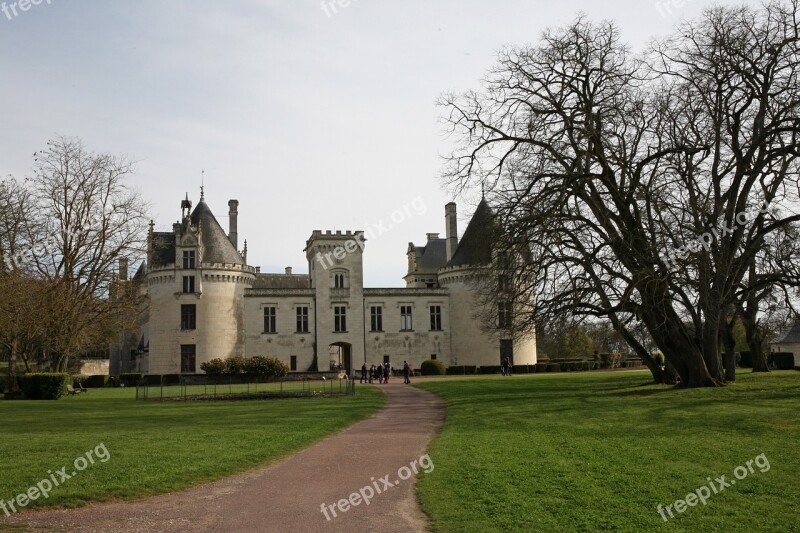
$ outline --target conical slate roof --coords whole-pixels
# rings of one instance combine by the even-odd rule
[[[792,327],[786,334],[783,338],[773,341],[776,345],[777,344],[800,343],[800,320],[796,320]]]
[[[244,261],[242,257],[230,241],[226,233],[220,225],[203,198],[201,198],[190,217],[193,225],[201,224],[202,240],[202,244],[204,248],[202,262],[239,264],[244,265]]]
[[[494,226],[494,215],[487,201],[483,198],[478,205],[452,257],[446,266],[488,265],[491,261],[491,256]]]

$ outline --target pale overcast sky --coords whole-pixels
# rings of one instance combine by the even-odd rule
[[[444,204],[454,198],[437,181],[448,142],[442,135],[435,100],[443,91],[475,89],[502,45],[535,43],[543,28],[568,23],[581,11],[593,19],[614,19],[633,48],[642,47],[650,37],[667,33],[683,17],[693,17],[713,2],[702,0],[517,1],[513,0],[348,0],[134,1],[43,0],[22,12],[17,0],[0,0],[0,110],[0,175],[28,176],[35,152],[56,135],[80,137],[89,150],[127,155],[139,162],[133,182],[152,205],[157,230],[169,230],[180,215],[180,201],[187,191],[194,204],[198,201],[201,169],[205,169],[206,201],[227,231],[227,199],[239,199],[239,240],[248,240],[250,264],[281,273],[286,265],[307,273],[303,248],[313,229],[391,229],[367,242],[364,263],[367,286],[403,286],[408,241],[423,245],[427,231],[444,233]],[[477,198],[457,198],[462,233]]]

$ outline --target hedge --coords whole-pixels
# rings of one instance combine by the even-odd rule
[[[0,394],[7,392],[5,391],[9,389],[8,383],[9,385],[9,381],[8,377],[4,376],[0,376]]]
[[[782,370],[792,370],[795,366],[794,354],[790,352],[774,352],[772,355],[777,369]]]
[[[447,367],[446,372],[447,375],[472,375],[477,373],[477,367],[473,365],[459,365],[457,366],[451,366]]]
[[[741,351],[740,354],[740,359],[739,366],[742,368],[752,368],[753,366],[752,360],[752,356],[750,351]]]
[[[27,399],[36,400],[42,399],[49,400],[56,400],[63,396],[66,391],[67,385],[71,383],[72,377],[67,373],[29,373],[17,378],[21,389]]]
[[[88,388],[100,388],[104,387],[108,384],[109,380],[109,375],[88,375],[83,385]]]
[[[502,367],[499,365],[488,365],[484,366],[480,366],[478,369],[478,374],[500,374],[502,371]]]
[[[88,376],[84,375],[73,375],[72,378],[72,386],[75,387],[79,386],[84,387],[87,380]]]
[[[421,363],[420,371],[423,376],[428,375],[445,375],[445,367],[442,361],[436,360],[427,360]]]
[[[516,374],[535,373],[536,371],[536,365],[512,365],[512,372]]]
[[[119,383],[124,386],[129,387],[135,386],[143,379],[144,375],[143,373],[123,373],[119,375]]]
[[[546,367],[546,371],[549,372],[558,372],[562,369],[559,363],[548,363]]]

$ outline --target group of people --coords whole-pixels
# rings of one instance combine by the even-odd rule
[[[502,374],[504,376],[511,376],[512,366],[511,361],[509,357],[504,357],[501,362]]]
[[[361,370],[361,383],[373,383],[374,380],[378,383],[388,383],[389,378],[394,372],[394,370],[387,361],[382,365],[376,365],[374,364],[368,369],[366,363],[363,364]],[[410,366],[407,361],[404,361],[403,369],[404,383],[409,384],[411,383],[410,378],[412,371]]]

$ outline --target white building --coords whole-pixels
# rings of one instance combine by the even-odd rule
[[[275,356],[287,363],[293,371],[308,371],[316,355],[319,371],[340,366],[349,370],[386,362],[397,368],[407,361],[416,369],[427,359],[439,359],[446,365],[499,365],[502,357],[509,356],[514,364],[536,364],[535,338],[513,342],[502,329],[490,330],[481,327],[475,313],[475,297],[470,285],[478,267],[488,265],[492,258],[490,236],[492,212],[485,200],[479,204],[462,238],[458,239],[456,205],[450,202],[445,208],[446,238],[430,232],[422,247],[409,242],[406,288],[364,288],[362,255],[366,244],[363,232],[313,231],[304,248],[310,274],[293,274],[290,267],[282,274],[261,273],[259,268],[247,265],[247,249],[238,250],[238,200],[229,200],[229,230],[226,235],[202,195],[193,212],[188,197],[181,203],[182,221],[173,225],[172,232],[155,232],[151,222],[147,257],[133,278],[146,294],[140,331],[111,350],[111,374],[136,370],[155,374],[200,373],[200,364],[213,358]]]

